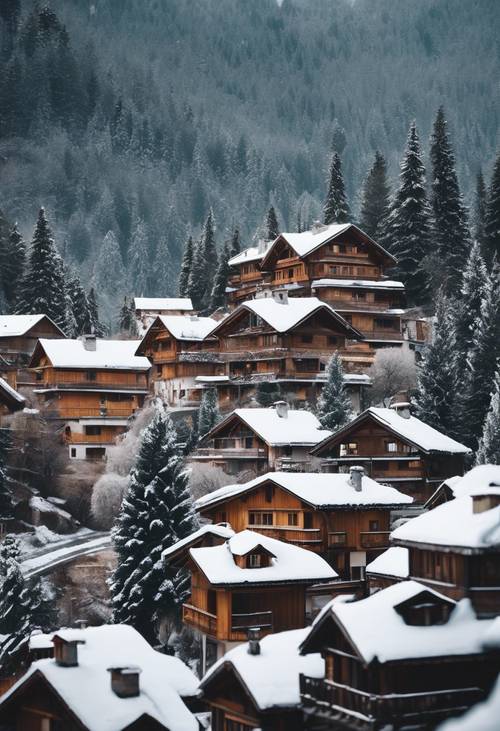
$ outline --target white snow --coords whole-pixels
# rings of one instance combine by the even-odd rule
[[[362,491],[356,491],[349,481],[349,474],[341,473],[304,473],[282,472],[269,472],[246,483],[223,486],[213,492],[201,497],[195,502],[195,506],[198,510],[205,509],[212,504],[244,494],[269,481],[279,485],[305,502],[318,508],[357,506],[369,507],[374,506],[402,505],[412,503],[413,499],[392,487],[380,484],[366,475],[362,476]]]
[[[149,370],[151,366],[149,360],[145,357],[134,355],[141,341],[131,340],[114,340],[96,339],[96,351],[85,349],[82,339],[40,339],[39,342],[53,366],[57,368],[72,368],[81,369],[85,368],[108,369],[125,369],[145,371]]]
[[[245,263],[262,259],[273,242],[270,241],[265,243],[261,246],[257,246],[249,247],[233,257],[228,262],[230,266],[237,266]]]
[[[407,548],[399,546],[394,546],[389,548],[379,555],[365,567],[367,574],[374,575],[394,576],[403,579],[407,579],[409,575],[409,553]]]
[[[68,545],[60,548],[54,547],[54,550],[45,552],[44,553],[22,561],[21,566],[22,572],[28,577],[32,577],[58,565],[62,564],[72,559],[85,555],[89,555],[109,547],[111,543],[111,538],[109,534],[97,538],[93,537],[86,541]]]
[[[59,329],[48,316],[41,314],[35,315],[0,315],[0,337],[12,337],[25,335],[29,330],[39,323],[42,319],[46,318],[53,326]],[[63,335],[62,330],[60,335]]]
[[[318,652],[305,655],[299,655],[299,647],[311,629],[304,628],[268,635],[260,641],[261,655],[249,655],[248,650],[248,643],[241,644],[228,652],[208,671],[201,683],[202,689],[227,663],[232,665],[252,697],[257,708],[262,711],[274,708],[297,707],[300,702],[299,673],[316,678],[324,678],[324,661]]]
[[[213,383],[226,382],[230,381],[230,377],[225,375],[221,376],[200,376],[202,375],[194,377],[196,382],[205,383]]]
[[[469,549],[476,549],[487,548],[500,545],[500,506],[478,513],[473,513],[473,500],[471,495],[465,495],[440,505],[429,511],[412,519],[392,532],[390,540],[422,544],[428,544]],[[500,495],[500,486],[485,489],[479,488],[472,493]]]
[[[218,432],[223,425],[235,416],[240,419],[269,445],[274,446],[284,445],[297,446],[313,446],[324,439],[331,435],[330,431],[322,429],[319,421],[315,415],[308,411],[288,409],[288,417],[280,417],[276,409],[272,408],[246,408],[236,409],[221,422],[214,427]]]
[[[455,497],[459,497],[471,494],[479,489],[483,489],[487,488],[491,485],[500,485],[500,466],[496,465],[487,464],[477,466],[468,471],[464,476],[453,479],[450,485],[450,480],[446,481],[453,493]]]
[[[193,560],[212,585],[288,582],[292,581],[296,582],[313,583],[317,581],[334,579],[338,574],[328,565],[324,559],[310,551],[251,531],[246,530],[236,534],[219,546],[191,548],[190,553]],[[260,545],[275,556],[269,560],[271,565],[259,568],[241,568],[235,563],[234,556],[243,555],[250,552]]]
[[[365,662],[370,663],[376,656],[380,662],[386,662],[403,659],[477,654],[482,652],[482,641],[493,620],[477,619],[469,599],[463,599],[457,603],[448,621],[444,624],[425,626],[408,625],[395,609],[399,604],[425,591],[450,602],[451,600],[417,582],[411,580],[399,582],[362,600],[346,603],[330,603],[330,612],[337,617]],[[377,627],[384,631],[375,631]]]
[[[93,731],[118,731],[131,724],[144,714],[148,714],[171,731],[197,731],[198,725],[195,718],[185,705],[181,697],[196,696],[198,681],[189,668],[177,658],[155,652],[134,628],[124,625],[105,625],[81,630],[60,630],[51,636],[58,635],[67,640],[81,640],[84,644],[78,644],[78,667],[64,667],[57,665],[54,659],[45,659],[34,662],[28,671],[2,698],[2,703],[35,673],[40,673],[68,705],[83,725]],[[111,689],[109,667],[140,667],[140,696],[121,700]]]
[[[219,322],[210,317],[186,316],[168,316],[160,315],[159,318],[171,335],[178,340],[203,340]]]
[[[228,524],[206,524],[190,535],[182,539],[165,549],[162,553],[162,559],[165,560],[173,553],[177,553],[179,549],[194,543],[208,534],[227,539],[234,535],[234,532]]]
[[[53,648],[53,644],[52,639],[53,634],[45,634],[40,631],[33,631],[30,636],[28,645],[30,650],[39,650],[43,649],[45,650]]]
[[[458,718],[449,719],[439,726],[437,731],[498,731],[499,727],[500,711],[500,676],[496,682],[488,698],[484,701],[474,706],[466,713],[462,716]]]
[[[349,323],[336,312],[326,303],[315,297],[290,298],[287,302],[279,303],[272,297],[265,297],[246,301],[239,306],[250,310],[278,332],[285,333],[319,310],[327,310],[343,327],[356,332]]]
[[[25,398],[9,385],[6,380],[0,377],[0,390],[4,390],[10,397],[21,403],[25,402]]]
[[[34,510],[44,513],[52,513],[57,514],[69,521],[73,520],[71,514],[40,496],[32,496],[29,501],[29,507]]]
[[[135,310],[145,311],[149,311],[153,313],[165,311],[193,311],[193,306],[190,298],[160,298],[136,297],[134,300],[134,306]]]
[[[284,238],[288,243],[300,257],[306,256],[320,246],[344,232],[350,228],[352,224],[347,223],[343,224],[332,224],[327,226],[323,226],[302,232],[287,232],[281,233],[280,238]]]
[[[379,280],[375,281],[371,280],[352,280],[344,279],[322,278],[311,282],[311,288],[333,287],[342,288],[358,288],[390,290],[404,290],[404,285],[402,282],[393,280]]]

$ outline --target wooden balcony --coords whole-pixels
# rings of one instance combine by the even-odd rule
[[[365,725],[356,725],[356,728],[374,729],[386,724],[394,724],[398,727],[418,721],[419,725],[428,722],[432,723],[465,711],[484,697],[484,692],[477,687],[413,693],[392,694],[384,696],[365,692],[328,680],[318,679],[299,675],[302,704],[319,717],[327,717],[330,713],[342,711],[348,716],[364,717]]]
[[[122,408],[112,408],[86,407],[77,407],[70,406],[57,409],[49,409],[43,413],[46,418],[67,419],[69,420],[90,417],[102,418],[111,417],[125,419],[129,418],[137,409],[136,407]]]
[[[339,532],[328,532],[328,547],[334,547],[343,546],[347,545],[347,534],[344,530]]]
[[[403,340],[403,337],[399,329],[397,330],[368,330],[359,328],[365,338],[371,340]]]
[[[215,637],[217,633],[217,616],[189,604],[182,604],[182,622],[195,628],[204,633]]]
[[[368,531],[364,532],[360,532],[360,542],[362,547],[367,549],[376,548],[385,548],[389,546],[389,539],[390,531]]]
[[[267,452],[265,449],[255,448],[249,448],[247,449],[243,447],[235,448],[221,448],[221,449],[206,447],[208,448],[197,448],[195,452],[190,457],[195,459],[208,457],[216,459],[267,459]]]
[[[148,388],[146,379],[141,383],[134,383],[132,384],[115,380],[111,384],[109,381],[99,380],[66,381],[53,383],[47,382],[41,382],[37,381],[36,388],[62,390],[87,390],[104,389],[107,391],[113,391],[118,392],[122,391],[143,393],[147,392]]]
[[[72,432],[71,434],[65,436],[65,442],[68,444],[92,444],[96,445],[105,444],[114,444],[119,432],[111,433],[108,432],[100,434],[88,434]]]
[[[240,613],[233,613],[231,619],[231,632],[244,632],[250,628],[255,627],[268,630],[272,632],[273,628],[273,615],[272,611],[261,611],[263,612]]]
[[[317,546],[320,547],[322,543],[321,530],[317,528],[306,529],[292,526],[287,526],[273,525],[273,526],[249,524],[245,527],[250,530],[258,532],[269,537],[296,545],[311,547]]]

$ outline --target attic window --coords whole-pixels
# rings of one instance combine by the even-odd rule
[[[389,441],[385,442],[385,451],[390,453],[394,453],[398,451],[398,446],[396,442],[387,442]]]
[[[358,443],[354,442],[349,443],[345,443],[340,445],[340,456],[356,456],[358,453]]]
[[[258,568],[262,567],[262,562],[263,556],[259,554],[251,554],[247,556],[247,568]]]
[[[400,604],[393,609],[401,616],[407,625],[414,626],[430,626],[444,624],[448,621],[452,610],[455,606],[454,602],[448,601],[444,601],[429,592],[425,591]]]

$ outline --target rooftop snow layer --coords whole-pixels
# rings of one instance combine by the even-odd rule
[[[196,695],[198,682],[191,670],[177,658],[154,651],[136,630],[127,625],[105,625],[81,630],[61,630],[54,633],[68,640],[83,640],[84,644],[78,644],[78,667],[64,667],[57,665],[53,659],[45,659],[34,662],[26,673],[1,699],[3,704],[33,673],[39,672],[67,704],[83,725],[93,731],[118,731],[132,724],[143,714],[147,714],[161,723],[171,731],[197,731],[198,725],[193,715],[187,708],[181,698]],[[119,698],[111,689],[109,668],[137,666],[141,668],[139,696],[125,699]],[[38,635],[37,644],[42,641]]]
[[[230,266],[237,266],[252,261],[256,261],[262,259],[267,252],[273,241],[266,242],[261,242],[261,245],[249,247],[245,249],[233,257],[228,262]]]
[[[342,288],[350,288],[354,287],[358,288],[398,290],[404,290],[404,285],[401,281],[385,280],[376,281],[368,280],[350,280],[340,279],[322,278],[312,282],[311,287],[328,287],[332,286]]]
[[[227,539],[234,535],[234,532],[229,525],[213,524],[206,524],[190,535],[178,541],[164,550],[162,553],[162,559],[164,560],[173,553],[175,553],[183,547],[195,542],[207,534],[215,535],[222,538]]]
[[[128,369],[146,371],[152,366],[147,358],[134,355],[140,341],[132,340],[116,340],[96,339],[96,350],[86,350],[82,339],[40,339],[39,342],[53,366],[59,368]]]
[[[276,408],[241,408],[233,411],[224,421],[228,420],[234,415],[238,417],[263,439],[267,444],[272,446],[285,445],[295,446],[300,445],[313,446],[330,435],[330,431],[322,429],[319,421],[315,415],[308,411],[289,409],[287,417],[280,417]],[[215,426],[220,428],[221,422]]]
[[[208,671],[202,682],[202,688],[227,662],[232,665],[252,696],[258,709],[262,711],[278,707],[296,707],[300,702],[299,673],[316,678],[324,678],[324,661],[318,652],[303,656],[299,654],[298,649],[311,628],[304,628],[267,635],[260,643],[260,655],[252,655],[248,653],[248,643],[241,644],[228,652]]]
[[[136,297],[134,300],[134,306],[135,310],[148,310],[155,312],[166,310],[176,310],[193,311],[193,306],[190,298],[160,298]]]
[[[465,495],[469,495],[479,489],[483,489],[493,485],[500,485],[500,466],[487,464],[485,465],[479,465],[469,470],[466,474],[451,481],[447,480],[446,482],[450,487],[455,497],[460,497]]]
[[[264,320],[269,325],[278,332],[286,332],[298,324],[318,309],[326,308],[328,310],[349,329],[353,328],[336,312],[326,303],[315,297],[291,298],[286,302],[279,303],[272,297],[265,297],[246,301],[241,305],[249,309]]]
[[[0,337],[10,337],[21,336],[25,334],[45,317],[50,320],[45,314],[38,314],[36,315],[0,315]]]
[[[379,555],[365,567],[367,574],[372,574],[391,576],[397,577],[403,579],[407,579],[409,575],[409,553],[407,547],[394,546],[389,548]]]
[[[288,582],[302,582],[313,583],[317,581],[334,579],[339,575],[328,565],[324,559],[310,551],[245,529],[231,537],[222,545],[209,547],[191,548],[190,555],[212,585]],[[235,563],[234,556],[246,554],[260,545],[273,554],[269,566],[260,568],[241,568]]]
[[[199,498],[195,503],[197,510],[205,509],[213,503],[240,495],[270,480],[286,489],[305,502],[318,508],[345,506],[403,505],[412,503],[413,499],[392,487],[380,484],[366,475],[362,476],[362,489],[358,493],[350,483],[349,474],[341,473],[304,473],[282,472],[269,472],[246,483],[225,486]]]
[[[186,316],[175,316],[158,316],[172,336],[178,340],[203,340],[219,322],[210,317]]]
[[[305,256],[332,238],[342,233],[350,228],[352,224],[348,223],[342,224],[333,224],[326,226],[321,226],[315,229],[305,231],[300,233],[294,232],[284,232],[279,235],[285,239],[299,256]]]
[[[0,377],[0,389],[7,393],[9,396],[20,403],[25,402],[25,398],[9,385],[4,379]]]

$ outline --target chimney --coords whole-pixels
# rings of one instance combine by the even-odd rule
[[[287,419],[288,417],[288,405],[286,401],[281,400],[275,402],[274,405],[277,414],[279,418]]]
[[[192,314],[189,317],[189,319],[192,321],[197,321],[198,319],[198,315]]]
[[[275,290],[272,292],[272,296],[274,300],[274,301],[280,304],[288,304],[288,292],[287,292],[283,290]]]
[[[85,640],[66,640],[56,634],[52,639],[54,647],[54,658],[57,665],[65,667],[73,667],[78,666],[78,644],[84,644]]]
[[[84,334],[82,337],[84,348],[85,350],[90,351],[96,351],[96,338],[95,334]]]
[[[112,667],[107,669],[111,674],[111,689],[119,698],[125,698],[136,697],[140,695],[139,676],[141,672],[141,668],[134,666],[130,666],[126,667]]]
[[[86,619],[78,619],[75,621],[75,625],[80,629],[83,630],[87,628],[88,627],[88,623]]]
[[[247,632],[248,640],[248,654],[256,656],[260,654],[260,640],[259,642],[261,627],[250,627]]]
[[[391,405],[390,408],[394,410],[397,414],[403,418],[408,419],[411,417],[410,404],[409,402],[399,402]]]
[[[351,466],[349,471],[350,473],[349,482],[356,492],[362,492],[362,479],[364,475],[364,468],[361,466]]]
[[[316,234],[321,232],[328,228],[328,226],[322,223],[318,220],[317,220],[313,222],[312,227],[311,229],[313,234]]]

